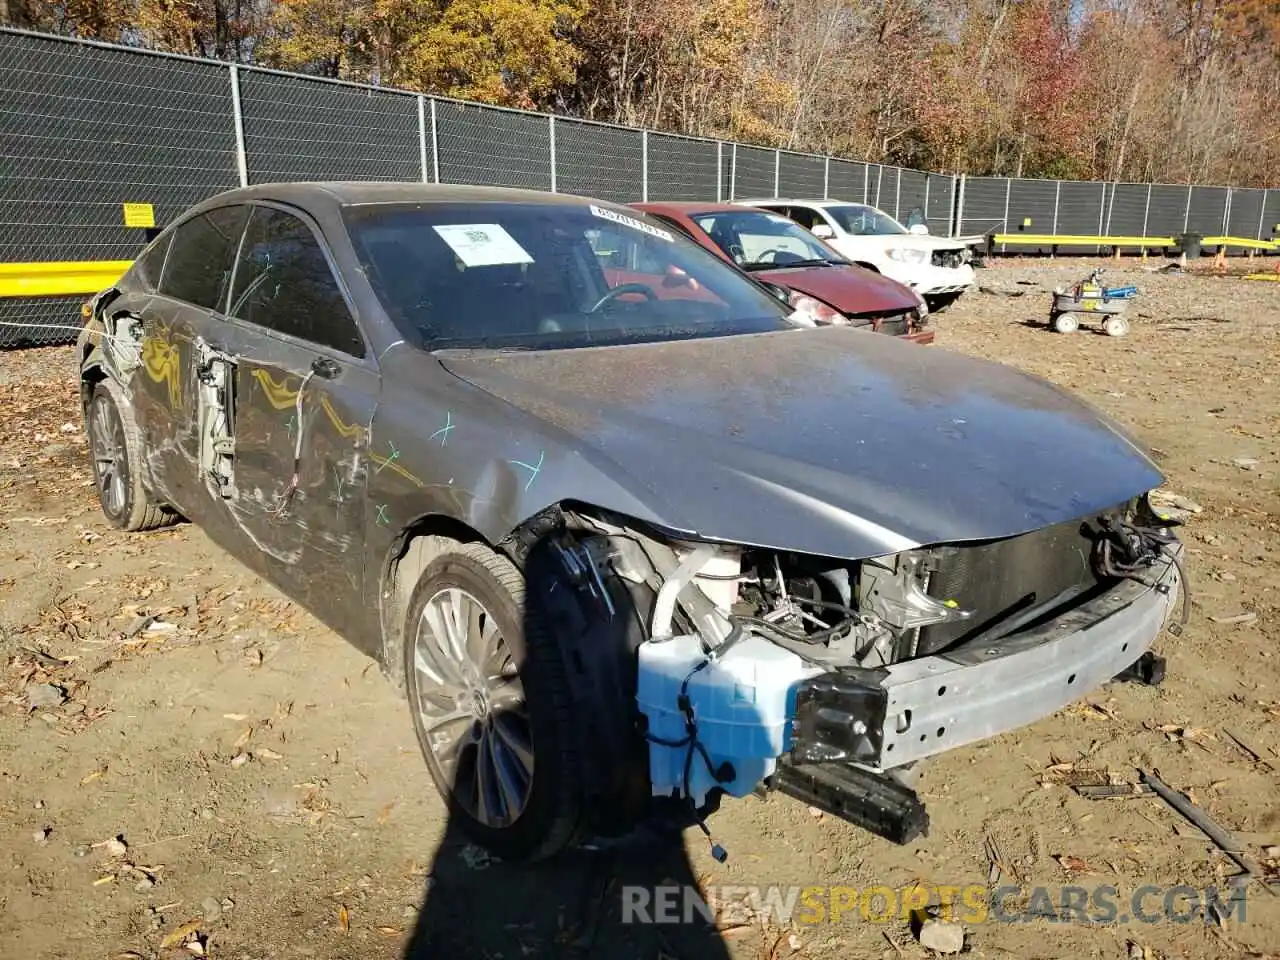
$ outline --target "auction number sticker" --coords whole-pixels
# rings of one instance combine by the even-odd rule
[[[589,210],[594,216],[620,224],[665,240],[669,242],[674,242],[674,236],[669,232],[644,222],[638,219],[593,205],[589,205]]]
[[[523,247],[499,224],[458,224],[432,226],[438,235],[445,241],[465,266],[470,267],[534,263],[533,259]]]

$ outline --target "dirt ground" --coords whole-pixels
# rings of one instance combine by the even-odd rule
[[[939,348],[994,358],[1048,377],[1117,417],[1155,450],[1173,491],[1203,507],[1184,529],[1193,594],[1191,621],[1182,637],[1161,637],[1169,675],[1161,687],[1112,684],[1033,726],[945,756],[926,769],[919,786],[933,818],[929,836],[899,848],[782,797],[728,802],[711,824],[730,860],[717,865],[697,830],[685,833],[687,852],[659,845],[584,852],[555,865],[521,870],[493,862],[453,837],[417,749],[406,707],[372,663],[186,525],[155,534],[122,535],[103,522],[89,480],[70,347],[0,352],[0,957],[326,958],[599,956],[604,957],[928,957],[906,922],[870,923],[853,911],[835,923],[722,922],[718,940],[685,947],[674,930],[620,925],[617,873],[654,884],[686,874],[706,885],[988,885],[994,847],[1004,883],[1049,887],[1114,885],[1121,908],[1146,883],[1162,888],[1145,903],[1155,913],[1170,886],[1220,887],[1238,868],[1159,798],[1085,800],[1064,783],[1087,767],[1129,782],[1153,768],[1235,834],[1253,858],[1274,874],[1280,852],[1280,428],[1280,283],[1156,274],[1131,263],[1110,275],[1142,286],[1128,338],[1052,334],[1042,327],[1050,287],[1082,275],[1082,261],[1003,261],[979,272],[982,287],[936,317]],[[982,957],[1224,958],[1262,954],[1280,944],[1280,899],[1251,885],[1243,922],[1089,922],[1051,918],[967,924],[967,952]]]

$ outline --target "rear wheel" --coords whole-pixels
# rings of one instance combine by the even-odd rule
[[[408,605],[404,637],[406,686],[414,725],[429,771],[460,831],[504,859],[523,861],[541,860],[559,852],[577,837],[581,815],[581,770],[571,723],[572,708],[563,660],[554,639],[525,613],[523,576],[510,561],[481,544],[450,543],[423,571]]]
[[[1062,333],[1071,333],[1076,332],[1079,328],[1079,320],[1076,315],[1069,313],[1062,313],[1056,315],[1052,320],[1052,327],[1055,332]]]
[[[180,517],[165,506],[154,501],[143,484],[144,445],[130,406],[122,388],[114,380],[106,379],[95,385],[86,412],[86,426],[93,478],[102,510],[109,522],[120,529],[132,532],[154,529],[174,523]]]

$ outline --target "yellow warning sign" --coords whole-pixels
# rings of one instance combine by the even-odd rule
[[[149,203],[122,203],[124,226],[132,228],[155,228],[155,217],[153,205]]]

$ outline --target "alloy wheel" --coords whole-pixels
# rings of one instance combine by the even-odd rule
[[[89,438],[99,496],[108,513],[114,516],[121,516],[125,509],[127,470],[123,425],[108,401],[98,399],[91,405],[89,423]]]
[[[521,815],[528,801],[533,781],[534,755],[525,695],[514,659],[496,618],[473,594],[455,586],[438,591],[424,604],[413,641],[413,665],[416,675],[416,704],[428,749],[428,758],[450,786],[456,802],[475,820],[494,829],[509,826]]]

